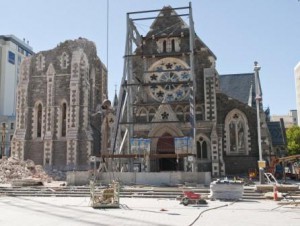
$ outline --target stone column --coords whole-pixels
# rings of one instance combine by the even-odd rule
[[[12,144],[11,155],[18,158],[22,160],[24,159],[24,148],[26,144],[25,138],[26,132],[26,125],[28,122],[27,120],[29,116],[28,113],[28,86],[30,78],[30,76],[29,71],[31,62],[31,58],[25,58],[22,63],[20,69],[20,79],[19,84],[17,89],[17,93],[16,116],[16,130],[12,140]]]
[[[52,64],[49,65],[46,75],[47,77],[47,104],[45,108],[46,116],[45,114],[46,122],[46,128],[44,140],[44,158],[43,163],[45,166],[52,165],[52,156],[53,146],[52,141],[53,143],[54,117],[54,103],[55,88],[54,90],[55,84],[55,70]]]
[[[215,78],[215,74],[216,72],[214,68],[208,68],[204,69],[204,95],[205,101],[204,99],[205,105],[205,118],[206,120],[215,121],[217,116],[216,101],[216,95]]]

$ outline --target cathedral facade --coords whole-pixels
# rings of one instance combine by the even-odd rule
[[[140,45],[136,48],[130,59],[132,69],[131,76],[125,85],[130,89],[129,96],[130,107],[126,111],[127,119],[123,120],[120,133],[125,134],[127,130],[131,139],[124,149],[124,154],[128,149],[131,154],[136,153],[136,157],[131,160],[134,167],[129,170],[150,172],[177,171],[211,172],[213,176],[247,173],[249,168],[257,168],[258,154],[257,118],[255,100],[255,73],[224,75],[219,75],[216,69],[216,57],[213,53],[195,33],[194,36],[194,50],[190,50],[190,27],[177,14],[171,7],[164,7],[152,24],[147,34],[141,37]],[[270,139],[265,120],[264,112],[260,110],[261,121],[263,152],[268,153],[270,149]],[[150,146],[141,150],[137,144],[145,141],[144,146]],[[124,125],[128,125],[129,129],[124,129]],[[132,120],[127,116],[132,114]],[[192,59],[189,54],[194,54]],[[189,101],[194,97],[194,102]],[[190,111],[192,106],[195,111]]]
[[[103,64],[97,56],[95,44],[83,38],[73,40],[69,40],[59,44],[56,48],[48,51],[43,51],[25,59],[22,63],[17,95],[16,124],[16,129],[12,141],[12,148],[11,155],[23,159],[32,159],[35,163],[63,170],[86,169],[89,164],[89,157],[93,155],[99,154],[100,149],[101,125],[101,115],[97,114],[104,98],[107,98],[107,70]]]

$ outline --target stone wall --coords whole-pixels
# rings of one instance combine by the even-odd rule
[[[25,147],[24,160],[25,160],[29,159],[33,161],[38,165],[43,165],[44,149],[44,145],[43,141],[39,140],[41,141],[34,141],[36,142],[31,141],[27,141]]]
[[[124,185],[128,185],[143,184],[159,186],[175,186],[181,184],[183,185],[188,184],[195,184],[193,185],[200,184],[209,185],[211,181],[211,176],[210,172],[166,172],[152,173],[138,172],[140,173],[132,172],[102,172],[97,176],[102,184],[111,184],[112,180],[116,180],[120,181]],[[67,172],[67,181],[68,185],[82,185],[89,184],[90,174],[86,171],[79,171],[75,172]]]
[[[218,124],[224,125],[225,119],[228,113],[234,109],[238,109],[246,115],[248,121],[249,133],[249,140],[250,152],[246,155],[230,156],[226,154],[225,150],[223,150],[224,159],[226,166],[226,174],[246,174],[250,168],[256,168],[257,166],[258,155],[257,132],[257,118],[255,109],[245,104],[231,98],[230,98],[224,94],[219,93],[217,95],[217,99],[218,113],[217,111],[218,119]],[[221,134],[219,135],[223,137],[223,148],[225,141],[225,129],[223,129]]]
[[[53,143],[54,147],[53,152],[53,158],[52,163],[54,168],[58,168],[59,169],[64,168],[66,162],[67,154],[67,145],[66,141],[54,141]]]
[[[52,50],[39,52],[26,60],[21,67],[20,83],[18,87],[17,122],[17,126],[16,135],[13,139],[14,146],[13,154],[22,157],[22,151],[25,159],[32,159],[38,164],[45,164],[51,167],[62,169],[66,169],[87,168],[89,162],[88,157],[100,153],[100,138],[98,130],[101,126],[100,115],[95,114],[101,105],[104,98],[107,98],[107,78],[106,69],[97,56],[95,44],[82,37],[74,41],[70,40],[61,43]],[[41,135],[38,134],[38,107],[40,104],[42,111],[40,119],[42,124],[41,129]],[[63,112],[66,111],[65,118],[63,120]],[[66,135],[63,131],[64,125],[66,129]],[[23,143],[24,147],[16,146]],[[63,106],[66,106],[66,110],[63,110]],[[21,135],[25,132],[25,136]]]

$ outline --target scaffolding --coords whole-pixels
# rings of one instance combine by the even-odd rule
[[[134,57],[140,57],[144,58],[151,57],[162,57],[166,56],[171,57],[184,54],[189,58],[190,63],[189,68],[183,69],[190,72],[191,79],[186,81],[167,81],[159,83],[155,83],[155,85],[176,85],[185,83],[185,84],[189,89],[189,97],[182,101],[190,106],[190,121],[192,128],[192,151],[193,152],[174,156],[177,157],[195,156],[196,145],[196,141],[195,137],[196,133],[195,98],[196,88],[194,62],[195,36],[193,19],[192,14],[192,7],[190,2],[188,7],[171,8],[180,14],[169,15],[170,18],[175,17],[188,17],[189,50],[185,52],[175,53],[158,53],[154,55],[149,54],[134,52],[134,48],[143,47],[143,40],[146,38],[141,35],[134,21],[154,20],[158,17],[149,16],[147,15],[163,11],[162,9],[133,12],[127,13],[127,24],[126,41],[124,59],[123,75],[119,91],[118,100],[118,105],[116,111],[116,117],[110,139],[111,145],[109,152],[101,155],[102,157],[111,159],[116,158],[124,158],[128,159],[130,168],[132,169],[132,158],[143,157],[143,155],[134,153],[133,154],[130,139],[133,138],[134,130],[134,125],[139,123],[133,120],[133,107],[140,105],[147,105],[147,103],[134,103],[133,99],[134,91],[137,87],[151,86],[153,84],[141,81],[134,76],[133,71],[133,61]],[[174,157],[172,154],[150,154],[148,158],[163,158]],[[160,39],[162,33],[152,34],[152,38]],[[152,73],[148,69],[144,67],[144,73]],[[170,123],[170,121],[164,122],[145,122],[148,123]],[[176,103],[176,101],[167,103],[171,105]],[[156,104],[160,105],[164,104],[163,101]]]
[[[111,183],[109,187],[105,188],[100,188],[100,186],[98,186],[94,180],[90,180],[90,203],[93,208],[119,208],[120,206],[120,200],[119,202],[120,196],[120,186],[118,182],[114,181]]]

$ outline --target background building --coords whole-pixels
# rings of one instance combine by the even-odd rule
[[[11,149],[10,141],[14,132],[15,126],[16,102],[16,94],[17,86],[19,78],[20,66],[21,63],[24,58],[33,54],[32,47],[29,46],[29,42],[22,41],[18,38],[13,35],[0,35],[0,123],[1,135],[0,133],[1,141],[1,155],[9,156]]]
[[[64,170],[69,170],[86,169],[89,165],[89,157],[100,152],[100,142],[101,114],[97,114],[102,103],[103,99],[107,97],[107,70],[98,57],[95,44],[83,38],[80,38],[73,41],[69,40],[62,43],[52,50],[40,52],[24,60],[21,65],[21,73],[17,93],[17,101],[16,130],[12,142],[12,155],[22,159],[31,159],[37,164]]]
[[[29,42],[22,41],[13,35],[1,35],[0,38],[0,115],[15,115],[16,111],[16,90],[19,78],[20,65],[22,60],[27,56],[33,55],[32,47],[29,46]]]
[[[270,121],[274,122],[277,121],[277,122],[281,120],[281,118],[284,122],[285,128],[289,128],[295,125],[298,125],[297,112],[297,110],[290,110],[290,112],[286,115],[271,115]]]
[[[297,112],[298,124],[300,127],[300,62],[295,66],[294,70],[295,82],[296,98],[296,104]]]

